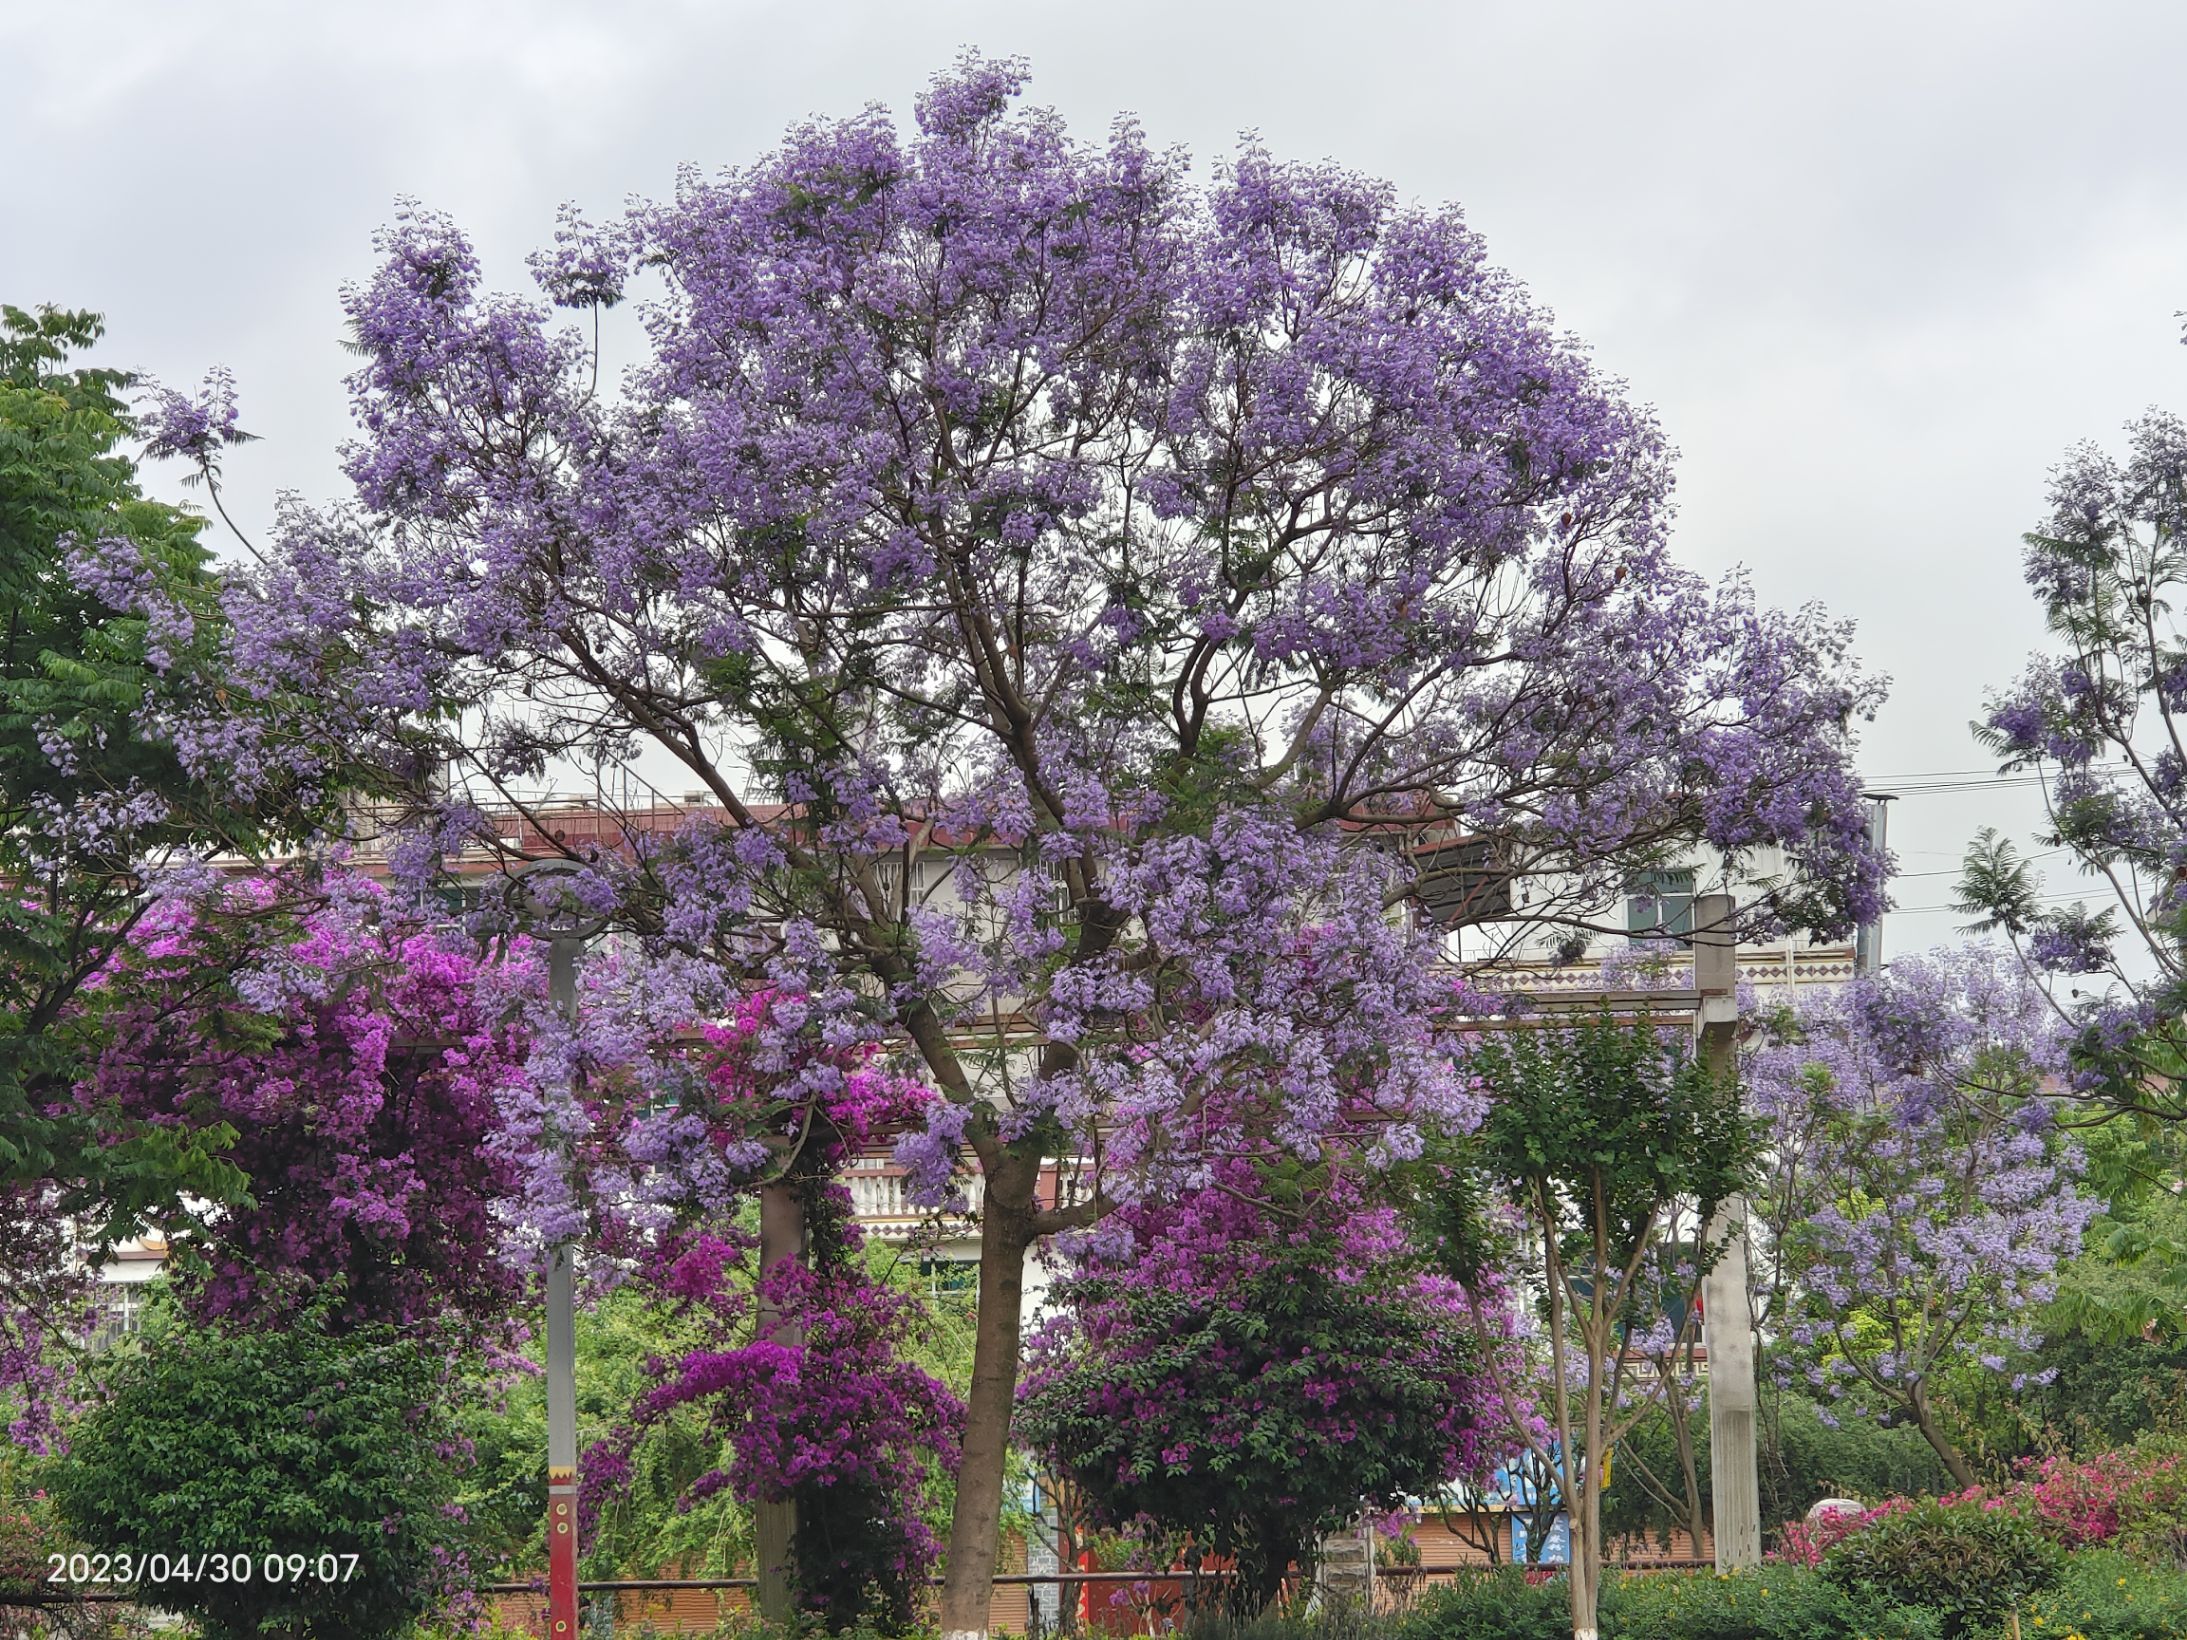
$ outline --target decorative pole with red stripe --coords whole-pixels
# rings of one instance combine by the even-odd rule
[[[550,1248],[546,1280],[546,1366],[548,1502],[546,1529],[548,1553],[548,1613],[544,1640],[575,1640],[579,1632],[578,1587],[579,1535],[577,1513],[578,1479],[574,1383],[574,1257],[570,1244]],[[521,872],[526,926],[547,944],[551,1001],[573,1025],[578,1017],[577,966],[586,942],[603,927],[602,919],[585,913],[575,900],[567,877],[586,868],[574,860],[552,859],[532,863]]]

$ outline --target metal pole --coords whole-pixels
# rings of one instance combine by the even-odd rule
[[[1742,1195],[1722,1203],[1707,1230],[1709,1244],[1723,1249],[1703,1280],[1704,1342],[1707,1351],[1712,1519],[1716,1569],[1721,1572],[1756,1566],[1761,1560],[1756,1425],[1758,1397],[1747,1256],[1747,1203]],[[1733,1075],[1737,1018],[1734,901],[1730,895],[1699,896],[1694,903],[1695,990],[1700,994],[1695,1016],[1696,1051],[1713,1073]]]
[[[578,1595],[577,1462],[574,1372],[573,1258],[567,1244],[551,1249],[546,1279],[546,1389],[548,1432],[548,1482],[549,1640],[574,1640],[579,1631]],[[555,1006],[573,1022],[577,1012],[576,970],[583,939],[559,935],[549,939],[550,995]]]

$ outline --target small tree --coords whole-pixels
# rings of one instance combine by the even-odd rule
[[[452,1516],[456,1449],[441,1399],[441,1366],[426,1348],[383,1326],[334,1333],[324,1306],[301,1313],[280,1329],[230,1331],[179,1324],[155,1331],[142,1354],[116,1358],[106,1398],[73,1429],[69,1460],[52,1468],[51,1488],[66,1524],[92,1548],[131,1557],[145,1603],[196,1617],[209,1640],[273,1636],[289,1640],[362,1640],[397,1635],[444,1601],[461,1566],[460,1523]]]
[[[1695,1298],[1717,1251],[1695,1236],[1721,1202],[1745,1188],[1758,1156],[1757,1130],[1740,1113],[1736,1087],[1712,1076],[1675,1041],[1644,1020],[1626,1025],[1605,1014],[1568,1028],[1511,1029],[1474,1042],[1469,1059],[1489,1096],[1488,1115],[1461,1155],[1515,1208],[1524,1240],[1538,1251],[1549,1404],[1540,1418],[1526,1416],[1515,1397],[1507,1397],[1507,1422],[1514,1436],[1550,1465],[1571,1514],[1570,1602],[1574,1636],[1594,1640],[1603,1550],[1601,1510],[1605,1457],[1669,1386],[1646,1370],[1643,1360],[1698,1326]],[[1435,1202],[1446,1227],[1441,1243],[1464,1267],[1478,1262],[1480,1242],[1461,1222],[1472,1206],[1462,1193]]]
[[[1262,1200],[1270,1184],[1248,1160],[1221,1167],[1211,1185],[1166,1206],[1123,1211],[1127,1248],[1088,1255],[1058,1287],[1063,1313],[1034,1339],[1018,1412],[1023,1439],[1073,1482],[1097,1523],[1118,1528],[1143,1520],[1192,1538],[1193,1552],[1235,1558],[1230,1604],[1241,1617],[1273,1605],[1290,1566],[1311,1571],[1319,1538],[1373,1506],[1392,1507],[1483,1472],[1489,1397],[1462,1293],[1412,1254],[1395,1211],[1366,1205],[1354,1180],[1324,1178],[1319,1200],[1299,1200],[1300,1168],[1276,1169],[1288,1210]]]

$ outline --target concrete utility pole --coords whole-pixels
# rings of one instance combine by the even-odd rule
[[[578,1486],[574,1374],[573,1250],[566,1244],[550,1249],[546,1280],[546,1367],[548,1502],[547,1533],[549,1563],[547,1640],[575,1640],[579,1632],[577,1499]],[[602,926],[600,919],[583,914],[557,879],[585,869],[573,860],[542,860],[522,870],[522,919],[527,930],[547,944],[551,1001],[572,1023],[577,1019],[577,966],[586,943]]]
[[[758,1604],[763,1621],[787,1625],[795,1619],[793,1574],[797,1509],[794,1499],[758,1501],[753,1510]],[[805,1261],[807,1228],[802,1204],[794,1187],[785,1181],[763,1186],[759,1192],[760,1266],[763,1279],[783,1264],[801,1264]],[[791,1348],[803,1342],[800,1329],[779,1319],[773,1304],[762,1298],[759,1315],[760,1331],[777,1343]]]
[[[1707,1350],[1712,1514],[1716,1568],[1720,1573],[1761,1563],[1756,1427],[1758,1400],[1747,1252],[1747,1204],[1743,1196],[1724,1201],[1707,1230],[1708,1242],[1724,1249],[1703,1281],[1704,1342]],[[1696,1052],[1711,1071],[1726,1077],[1735,1073],[1736,999],[1735,900],[1729,895],[1697,896],[1693,906],[1695,988],[1699,995],[1695,1018]]]
[[[1875,921],[1859,925],[1856,937],[1856,970],[1863,976],[1879,973],[1882,966],[1881,944],[1883,931],[1880,911]],[[1888,804],[1896,799],[1890,793],[1864,793],[1867,806],[1866,829],[1870,843],[1880,855],[1887,846]]]

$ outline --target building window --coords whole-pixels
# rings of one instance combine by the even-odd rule
[[[927,1257],[919,1260],[919,1271],[934,1299],[976,1302],[979,1280],[979,1267],[975,1260]]]
[[[92,1341],[93,1348],[102,1348],[141,1330],[144,1306],[143,1284],[136,1282],[109,1282],[102,1285],[96,1299],[96,1311]]]
[[[1689,868],[1676,870],[1656,870],[1637,873],[1629,882],[1626,913],[1628,933],[1636,939],[1677,939],[1681,944],[1691,945],[1696,871]]]

